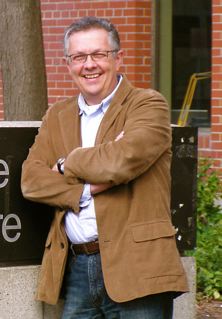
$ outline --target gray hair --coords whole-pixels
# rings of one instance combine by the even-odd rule
[[[112,46],[112,50],[116,50],[119,51],[120,49],[120,40],[118,32],[113,24],[108,20],[103,18],[91,17],[84,17],[79,20],[73,23],[65,30],[64,37],[64,53],[66,57],[68,53],[69,41],[69,39],[72,34],[77,32],[84,31],[91,29],[103,29],[107,31],[108,32],[110,45]]]

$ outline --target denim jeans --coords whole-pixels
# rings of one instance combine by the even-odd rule
[[[171,293],[165,293],[153,295],[122,303],[117,303],[111,300],[107,294],[105,289],[101,267],[100,254],[95,254],[91,255],[77,255],[76,257],[70,256],[68,261],[68,265],[65,277],[65,301],[62,319],[172,319],[173,305],[173,298]]]

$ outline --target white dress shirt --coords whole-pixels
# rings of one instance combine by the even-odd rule
[[[84,189],[80,201],[80,212],[76,213],[70,210],[66,212],[65,217],[64,223],[66,232],[69,239],[72,243],[83,243],[93,241],[98,238],[98,233],[96,221],[95,211],[94,200],[90,192],[90,185],[85,183]],[[120,76],[118,84],[112,93],[101,102],[100,104],[91,106],[87,105],[81,93],[78,98],[78,103],[80,111],[79,113],[81,117],[81,131],[82,147],[92,147],[95,145],[95,141],[98,129],[104,115],[108,108],[115,93],[119,86],[123,76]]]

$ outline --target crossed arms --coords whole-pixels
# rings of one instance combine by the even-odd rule
[[[59,157],[54,149],[56,143],[53,139],[52,124],[50,125],[50,121],[54,123],[57,120],[52,120],[54,110],[47,113],[44,119],[39,133],[26,161],[23,163],[22,179],[21,183],[23,196],[31,200],[66,209],[70,208],[79,213],[79,204],[83,191],[85,182],[91,184],[91,193],[95,194],[121,184],[126,184],[133,180],[145,172],[150,166],[154,164],[163,153],[170,148],[171,140],[171,133],[169,123],[169,114],[167,105],[160,95],[154,94],[146,98],[142,98],[136,103],[129,108],[127,114],[124,114],[124,124],[120,131],[122,131],[114,140],[98,144],[93,147],[86,148],[78,147],[72,150],[65,159],[65,172],[63,176],[56,171],[55,162]]]

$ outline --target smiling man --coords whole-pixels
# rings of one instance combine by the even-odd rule
[[[112,38],[107,37],[107,31],[103,29],[90,29],[87,31],[80,31],[71,34],[66,49],[66,57],[68,69],[72,77],[88,105],[93,105],[101,103],[103,99],[107,97],[115,88],[118,82],[117,76],[117,72],[119,69],[122,62],[122,50],[120,50],[118,43],[112,42]],[[66,36],[67,39],[68,34]]]
[[[187,291],[187,283],[175,242],[175,230],[171,223],[170,212],[170,188],[171,136],[168,107],[164,98],[155,90],[134,88],[124,75],[119,73],[122,62],[123,55],[117,30],[108,20],[91,17],[85,17],[69,26],[64,34],[65,62],[69,72],[79,91],[79,95],[50,107],[43,119],[42,125],[26,160],[23,165],[21,186],[24,196],[30,200],[47,204],[55,207],[55,216],[47,239],[38,286],[37,299],[53,304],[57,303],[62,289],[65,301],[62,319],[171,319],[173,311],[173,298]]]

